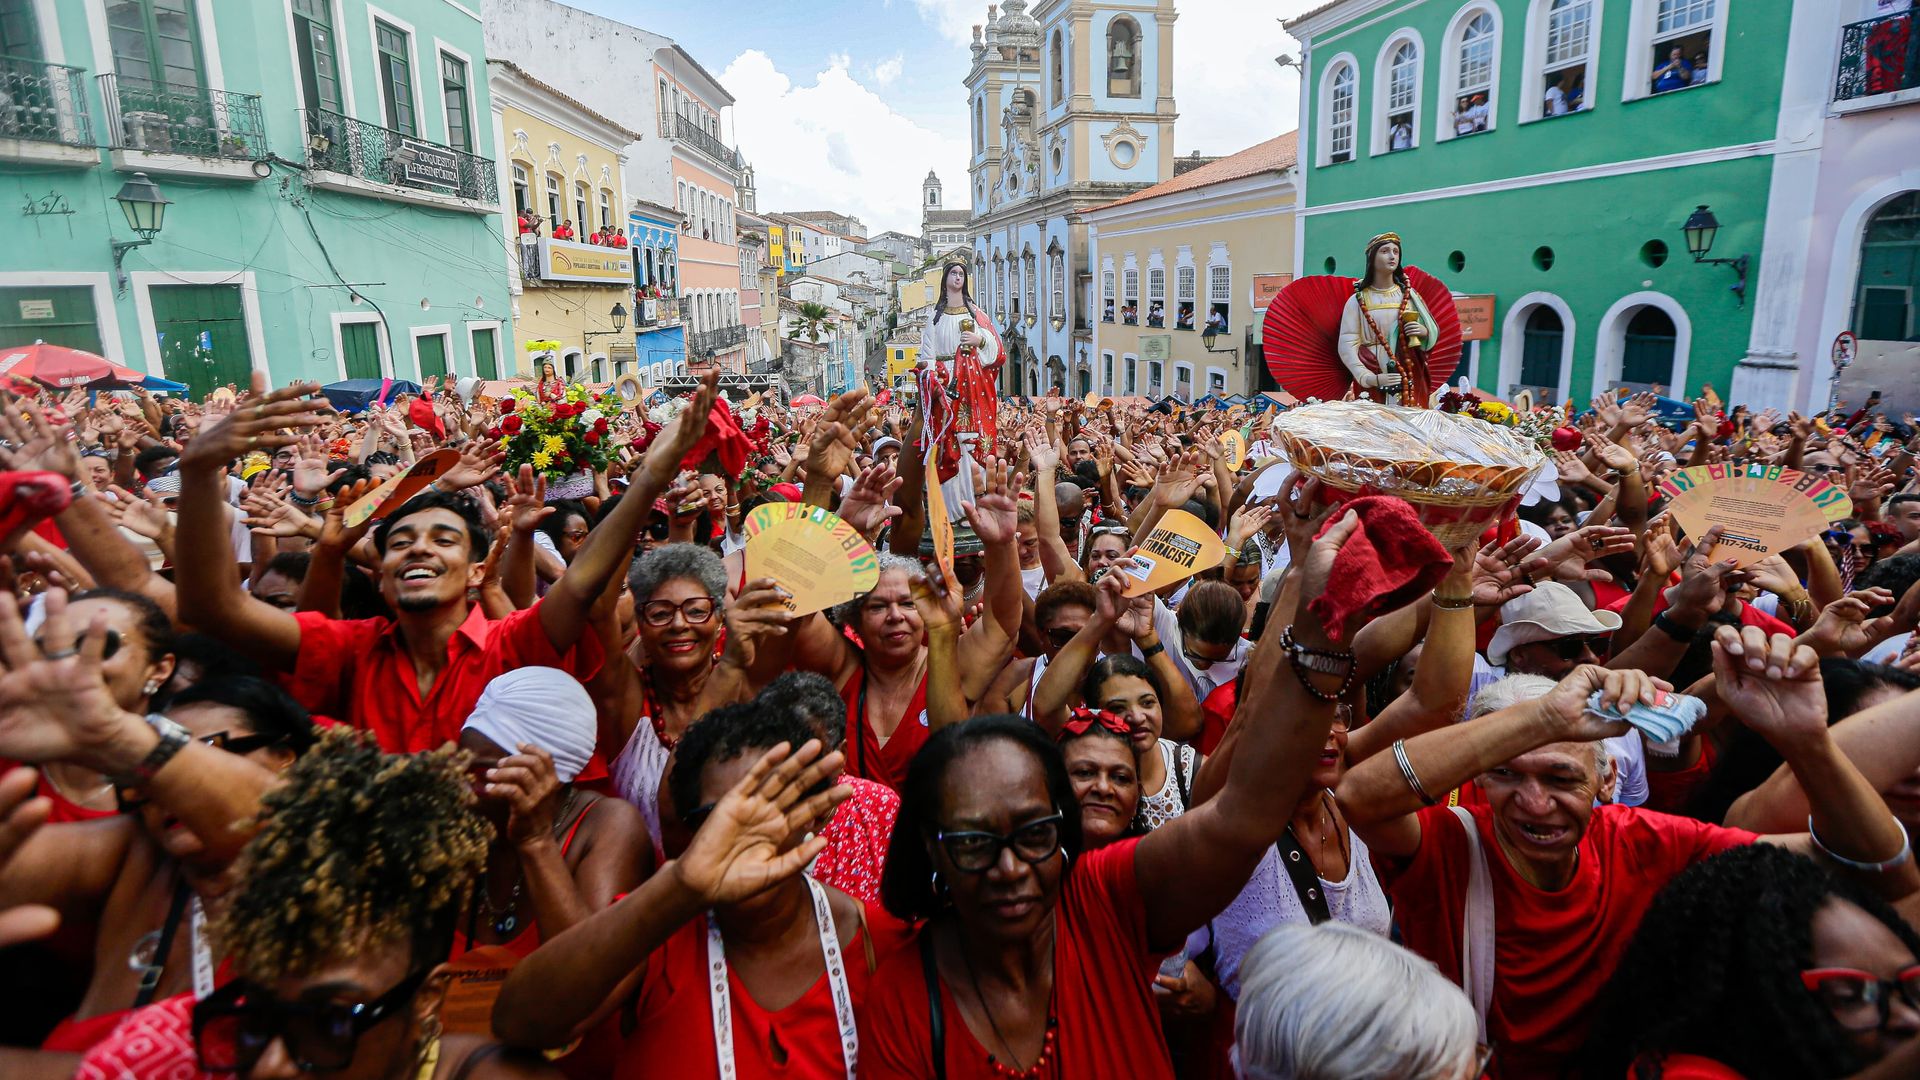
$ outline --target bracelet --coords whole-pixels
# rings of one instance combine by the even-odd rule
[[[1898,853],[1888,860],[1877,862],[1856,861],[1837,854],[1820,839],[1814,829],[1812,814],[1808,816],[1808,833],[1814,847],[1822,854],[1833,861],[1851,869],[1873,873],[1884,873],[1902,866],[1912,858],[1910,838],[1904,826],[1895,818],[1894,823],[1901,831],[1903,839],[1902,846]]]
[[[69,488],[71,498],[75,500],[82,498],[89,493],[88,489],[82,481],[76,479],[71,481]]]
[[[1224,546],[1224,560],[1223,564],[1236,564],[1240,561],[1241,555],[1241,549],[1230,546]]]
[[[1432,601],[1437,608],[1444,610],[1464,610],[1473,608],[1475,604],[1471,596],[1462,598],[1441,596],[1436,589],[1432,595]]]
[[[1438,801],[1428,793],[1414,771],[1406,753],[1404,739],[1396,739],[1392,745],[1393,756],[1400,769],[1405,782],[1421,801],[1424,806],[1430,807],[1436,805]]]
[[[1165,648],[1164,644],[1160,641],[1156,641],[1148,646],[1141,647],[1142,659],[1149,659],[1164,652]]]
[[[164,715],[157,712],[146,714],[145,721],[158,737],[158,741],[145,757],[127,774],[108,777],[116,786],[124,788],[143,786],[182,749],[192,741],[191,733],[185,728]]]
[[[1695,632],[1679,625],[1675,622],[1663,611],[1655,615],[1652,623],[1653,627],[1660,630],[1674,640],[1684,644],[1691,644],[1695,637]]]
[[[297,506],[310,507],[316,506],[319,502],[320,498],[316,496],[311,498],[303,497],[297,492],[289,492],[289,500]]]
[[[1300,645],[1293,638],[1291,624],[1283,632],[1281,642],[1287,652],[1290,666],[1304,689],[1311,695],[1324,702],[1338,702],[1345,697],[1352,685],[1355,672],[1354,656],[1351,652],[1336,652],[1314,649]],[[1313,685],[1308,677],[1309,673],[1340,675],[1342,679],[1340,686],[1332,692],[1326,692]]]

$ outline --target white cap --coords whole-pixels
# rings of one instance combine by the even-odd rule
[[[1487,661],[1497,666],[1505,666],[1510,648],[1518,645],[1567,637],[1609,634],[1618,629],[1622,621],[1617,613],[1590,610],[1570,588],[1557,582],[1546,582],[1537,585],[1529,592],[1508,601],[1501,608],[1502,624],[1493,636],[1487,651]]]

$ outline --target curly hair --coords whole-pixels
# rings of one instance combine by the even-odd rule
[[[486,861],[492,829],[474,810],[475,796],[465,770],[467,755],[448,749],[412,755],[385,755],[369,735],[337,728],[330,730],[284,774],[286,780],[263,796],[262,826],[241,854],[239,884],[215,929],[230,959],[250,978],[269,980],[307,972],[328,961],[404,942],[417,965],[442,960],[450,947],[457,914]]]
[[[684,578],[700,584],[710,596],[718,598],[725,596],[727,580],[721,558],[706,546],[689,543],[673,543],[654,548],[633,562],[629,568],[628,584],[636,605],[644,604],[665,582]]]
[[[1920,939],[1886,903],[1847,880],[1834,877],[1813,861],[1775,845],[1757,843],[1728,851],[1701,862],[1674,878],[1654,899],[1601,998],[1597,1019],[1583,1058],[1590,1078],[1658,1080],[1664,1056],[1685,1053],[1711,1058],[1754,1080],[1803,1080],[1847,1076],[1866,1066],[1828,1011],[1800,985],[1799,972],[1813,965],[1811,923],[1817,911],[1836,898],[1856,905],[1887,926],[1919,957]]]
[[[701,774],[708,765],[746,757],[751,761],[781,744],[796,750],[817,735],[808,720],[798,712],[753,701],[722,706],[706,714],[687,729],[675,750],[667,787],[677,814],[684,822],[701,804]],[[833,783],[830,778],[805,793],[810,797]]]

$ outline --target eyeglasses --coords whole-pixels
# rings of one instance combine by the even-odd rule
[[[401,1013],[421,986],[431,969],[415,971],[373,1002],[356,1004],[336,1002],[282,1002],[246,980],[233,982],[193,1006],[192,1029],[201,1070],[214,1073],[249,1073],[273,1042],[279,1040],[302,1072],[324,1072],[344,1069],[353,1061],[359,1036],[388,1018]]]
[[[1920,1010],[1920,963],[1899,971],[1893,979],[1883,980],[1869,972],[1844,968],[1821,968],[1801,972],[1802,985],[1827,1009],[1842,1028],[1853,1031],[1870,1031],[1883,1027],[1888,1021],[1895,990],[1910,1007]]]
[[[1181,654],[1195,670],[1204,672],[1210,669],[1215,663],[1226,663],[1232,659],[1231,655],[1219,658],[1209,657],[1195,652],[1183,641],[1181,647]]]
[[[269,733],[257,734],[233,735],[225,730],[198,737],[196,742],[237,755],[242,755],[281,744],[284,740],[283,736]],[[150,801],[139,787],[127,786],[114,789],[119,811],[123,813],[135,811]]]
[[[697,625],[705,624],[713,617],[716,607],[716,600],[711,597],[694,597],[681,602],[666,600],[650,600],[641,606],[641,613],[647,625],[661,628],[670,625],[676,612],[682,615],[688,624]]]
[[[1054,627],[1044,632],[1048,641],[1057,648],[1064,648],[1079,633],[1076,629],[1069,627]]]
[[[1018,858],[1031,865],[1037,865],[1052,857],[1060,848],[1060,826],[1065,816],[1057,812],[1021,826],[1004,835],[985,831],[936,831],[935,837],[955,869],[965,873],[983,873],[998,862],[1001,852],[1010,847]]]
[[[1592,637],[1568,637],[1551,640],[1543,643],[1557,656],[1564,660],[1577,660],[1589,650],[1596,656],[1605,656],[1610,650],[1610,636],[1596,636]]]

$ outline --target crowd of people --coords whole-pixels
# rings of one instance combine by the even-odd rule
[[[950,564],[939,559],[919,414],[856,389],[812,409],[723,400],[710,376],[671,417],[642,403],[604,428],[623,452],[560,499],[534,467],[503,468],[506,403],[439,388],[348,416],[303,385],[218,392],[203,401],[13,386],[0,412],[0,1049],[0,1076],[100,1078],[952,1077],[1464,1080],[1907,1077],[1920,1075],[1920,884],[1908,839],[1920,816],[1920,432],[1872,403],[1808,419],[1697,402],[1690,422],[1662,422],[1651,395],[1598,398],[1576,418],[1580,448],[1552,453],[1559,484],[1480,536],[1444,548],[1398,499],[1343,501],[1279,457],[1269,412],[1039,398],[998,402]],[[1715,528],[1687,536],[1657,490],[1676,469],[1719,461],[1801,469],[1848,491],[1853,516],[1791,548],[1739,569]],[[781,578],[747,575],[755,510],[784,501],[831,510],[879,552],[875,584],[829,610],[797,615]],[[1225,560],[1157,591],[1130,597],[1139,545],[1176,510],[1215,530]],[[394,475],[449,447],[459,458],[402,505],[349,512]],[[1621,717],[1680,713],[1705,714],[1665,740]],[[748,447],[738,468],[707,463],[717,424]]]

